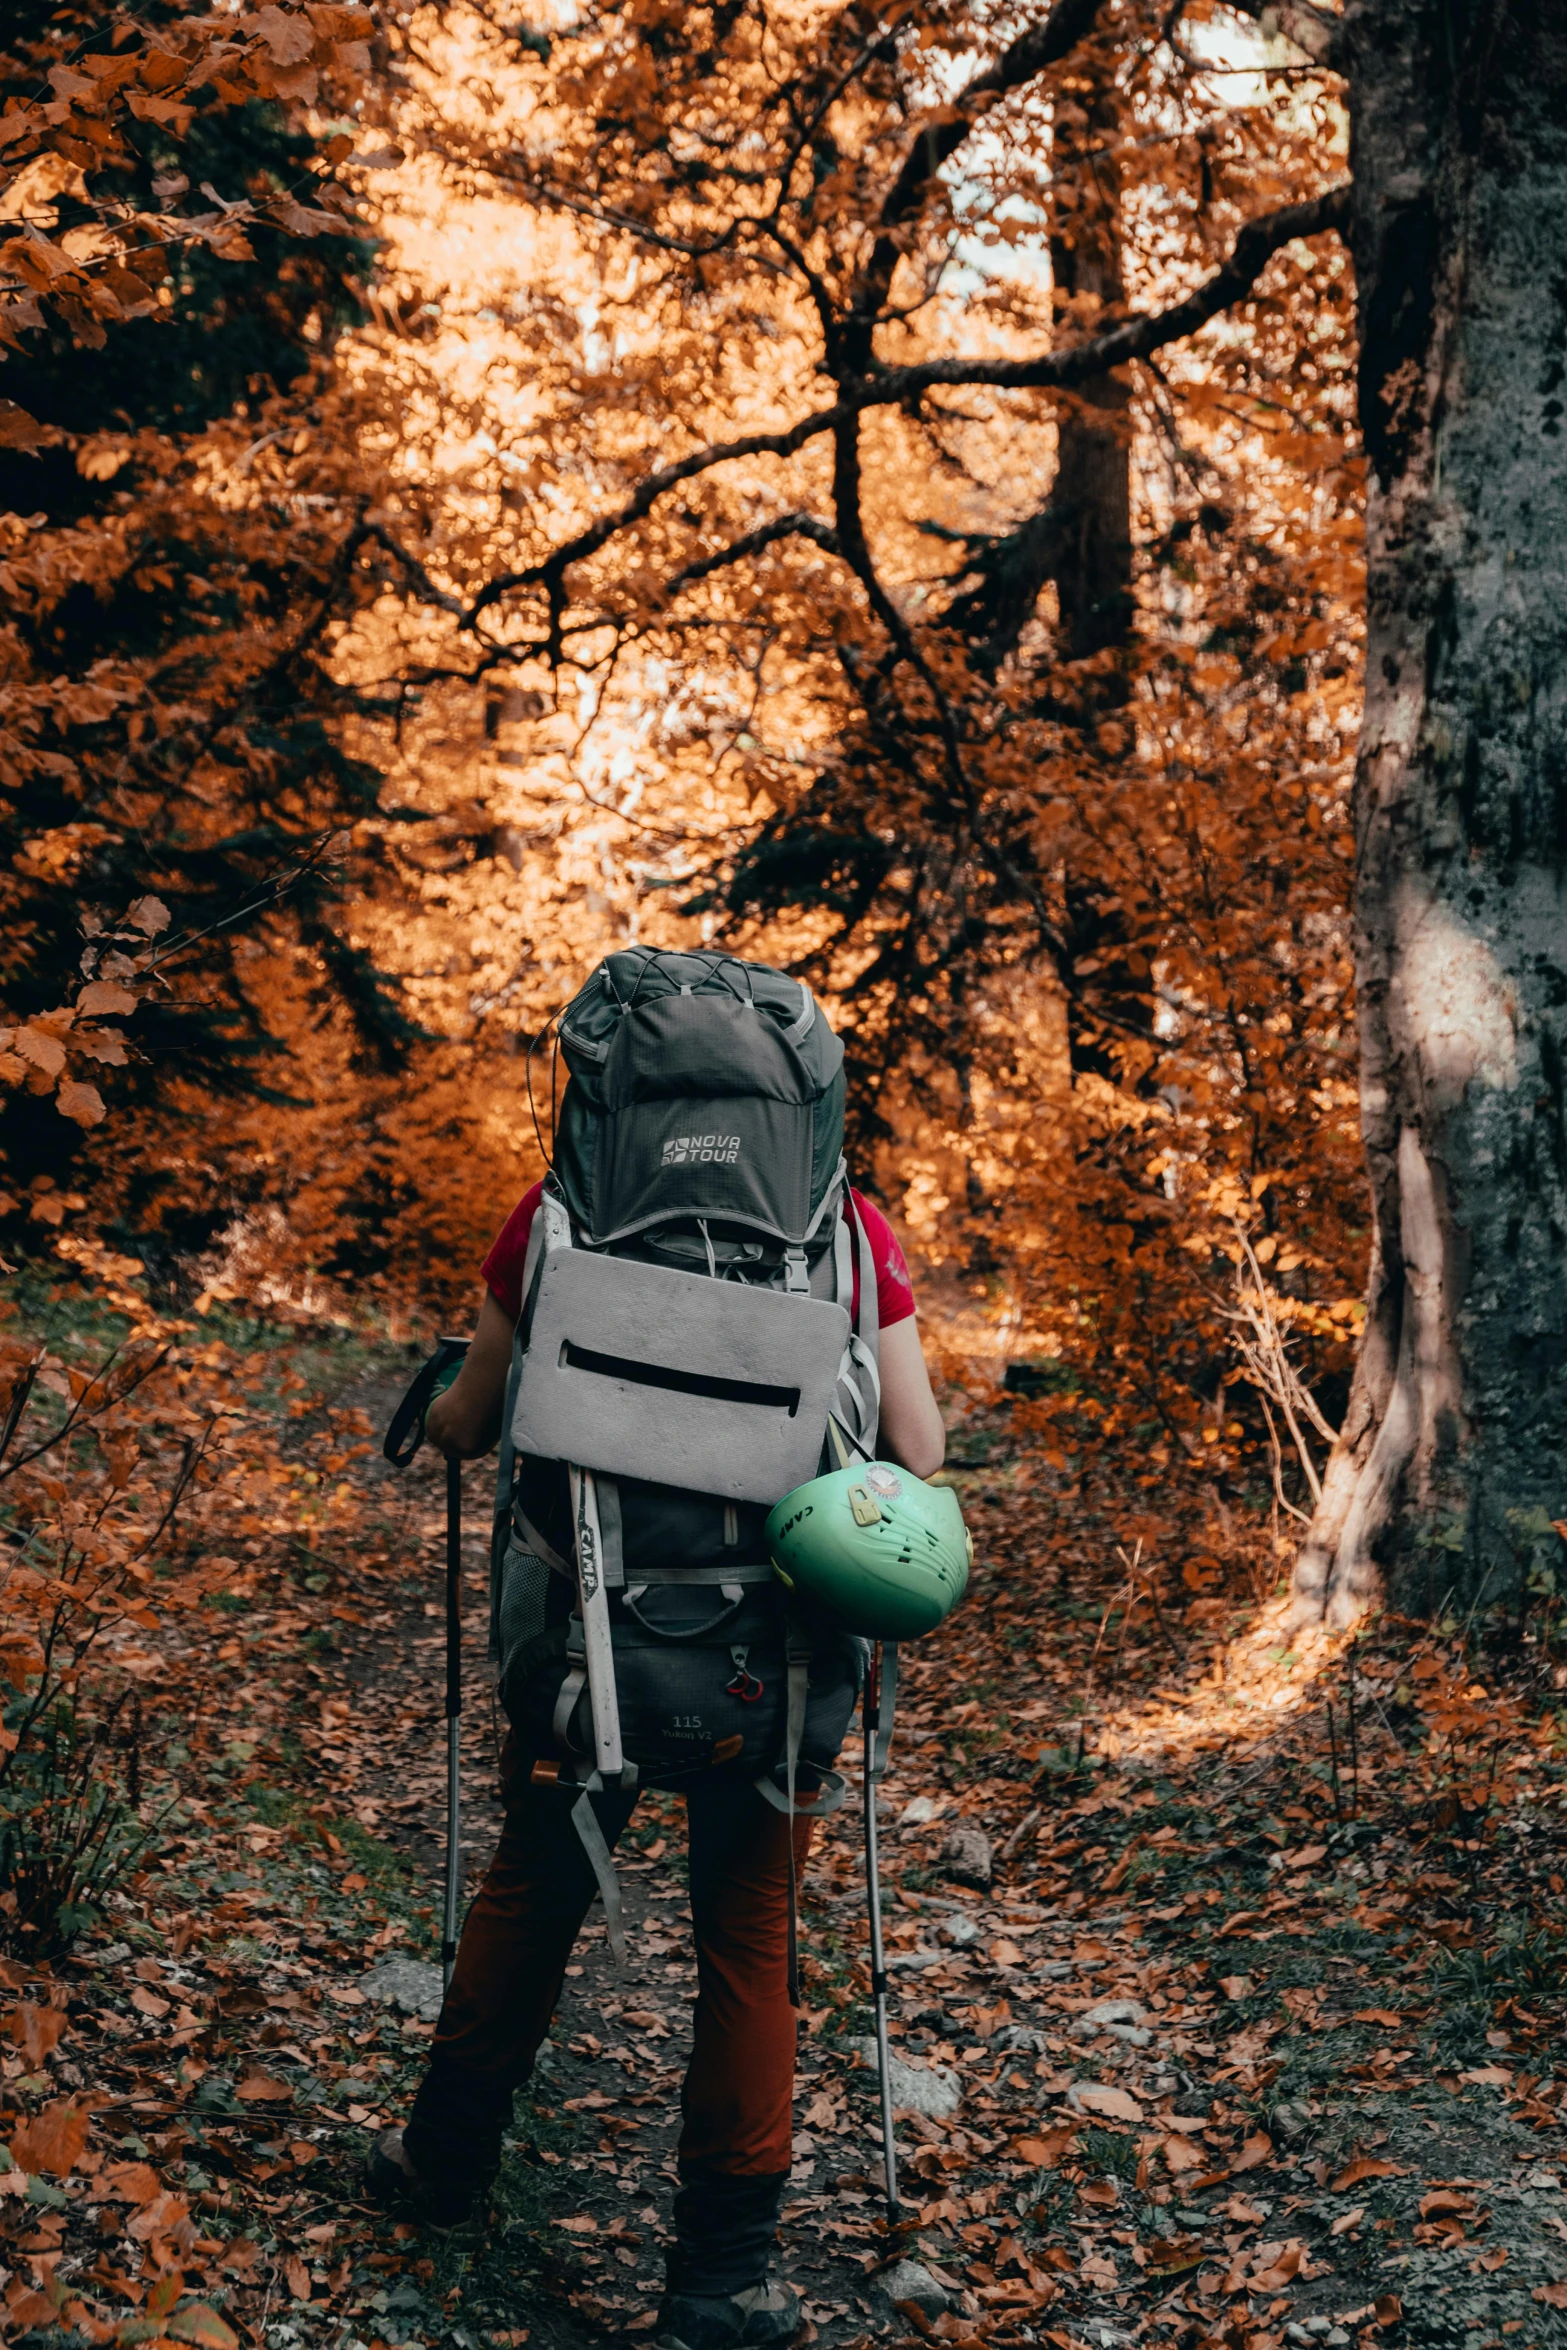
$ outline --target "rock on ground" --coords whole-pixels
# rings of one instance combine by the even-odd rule
[[[894,2111],[913,2111],[933,2120],[942,2120],[955,2113],[962,2099],[961,2083],[956,2073],[942,2068],[914,2066],[889,2052],[889,2074]],[[879,2072],[877,2042],[871,2035],[851,2039],[850,2043],[873,2072]]]
[[[992,1883],[993,1858],[990,1840],[981,1830],[971,1825],[965,1825],[952,1830],[943,1847],[941,1864],[945,1874],[959,1882],[987,1891]]]
[[[427,2022],[434,2022],[439,2016],[443,1994],[442,1969],[437,1965],[408,1958],[397,1958],[386,1962],[362,1978],[359,1987],[366,1995]]]
[[[926,2319],[935,2319],[950,2308],[951,2297],[922,2264],[906,2258],[895,2262],[873,2279],[875,2292],[893,2309],[911,2303]]]

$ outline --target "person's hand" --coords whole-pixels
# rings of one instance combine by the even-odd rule
[[[472,1459],[491,1449],[498,1439],[505,1389],[511,1361],[513,1325],[492,1295],[486,1293],[473,1340],[450,1384],[430,1402],[425,1419],[425,1437],[449,1458]]]
[[[463,1450],[453,1405],[452,1390],[460,1371],[460,1366],[454,1366],[451,1382],[436,1395],[427,1410],[425,1418],[426,1439],[449,1457],[461,1457]]]

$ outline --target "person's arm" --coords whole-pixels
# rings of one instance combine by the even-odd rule
[[[881,1331],[879,1345],[881,1396],[878,1449],[919,1477],[930,1477],[942,1466],[945,1453],[945,1430],[930,1384],[915,1317],[908,1315]]]
[[[498,1442],[515,1326],[492,1293],[487,1289],[476,1330],[458,1376],[450,1388],[432,1403],[426,1416],[426,1437],[450,1457],[473,1458],[488,1452]]]

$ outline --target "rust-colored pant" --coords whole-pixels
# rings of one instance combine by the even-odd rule
[[[711,2182],[704,2203],[725,2202],[724,2182],[752,2182],[773,2216],[790,2165],[796,2020],[787,1992],[788,1822],[745,1781],[716,1773],[687,1790],[691,1902],[699,1973],[693,2048],[683,2090],[679,2164],[683,2183]],[[556,2007],[568,1958],[597,1887],[569,1813],[575,1793],[529,1782],[529,1758],[510,1737],[501,1761],[507,1815],[492,1863],[469,1911],[424,2079],[404,2138],[411,2160],[425,2174],[475,2173],[494,2164],[515,2088],[527,2079]],[[635,1809],[636,1794],[596,1795],[593,1807],[612,1850]],[[804,1868],[812,1822],[795,1821],[796,1868]],[[755,2192],[738,2197],[747,2209],[757,2206]]]

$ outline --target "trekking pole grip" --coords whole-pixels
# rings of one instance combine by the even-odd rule
[[[454,1382],[468,1350],[468,1340],[444,1335],[437,1340],[434,1351],[416,1373],[394,1413],[383,1442],[383,1455],[394,1467],[405,1468],[411,1463],[425,1441],[425,1422],[430,1404]]]

